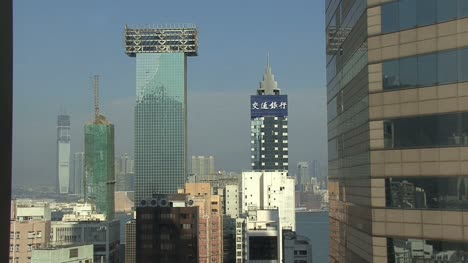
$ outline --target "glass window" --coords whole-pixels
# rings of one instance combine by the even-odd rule
[[[399,31],[398,7],[398,2],[392,2],[394,3],[387,4],[382,6],[382,29],[383,33],[394,32]]]
[[[437,85],[437,55],[435,54],[430,54],[432,55],[427,55],[418,57],[418,85],[421,86],[432,86]]]
[[[399,66],[400,78],[400,87],[402,88],[406,88],[418,86],[417,85],[418,74],[417,69],[417,57],[411,57],[409,58],[401,59],[400,62]]]
[[[461,18],[468,17],[468,0],[459,0],[459,15],[458,13],[459,18]]]
[[[447,21],[452,20],[457,18],[457,1],[459,0],[437,0],[437,21],[438,23]]]
[[[395,61],[391,61],[385,62],[383,64],[383,88],[386,89],[396,89],[400,87],[399,78],[399,61],[397,60],[393,60]]]
[[[436,0],[417,0],[417,25],[420,26],[424,26],[434,24],[436,23]]]
[[[451,51],[447,52],[439,53],[437,67],[438,65],[437,76],[439,84],[442,84],[455,83],[458,81],[457,58],[457,51]]]
[[[449,114],[415,117],[386,120],[384,123],[384,136],[386,148],[408,148],[429,147],[468,146],[468,113],[454,113]]]
[[[466,256],[465,256],[468,252],[468,244],[461,242],[433,240],[407,239],[387,238],[387,254],[389,255],[388,262],[456,262],[465,262]]]
[[[386,182],[386,203],[388,207],[415,209],[427,209],[450,210],[468,210],[468,177],[464,177],[436,177],[414,178],[389,178]]]
[[[400,30],[408,29],[416,27],[417,22],[416,9],[416,1],[414,0],[400,0],[399,3],[399,8]]]
[[[459,82],[461,82],[468,81],[468,49],[460,49],[462,50],[458,50],[458,54],[459,58],[458,63],[458,72]]]

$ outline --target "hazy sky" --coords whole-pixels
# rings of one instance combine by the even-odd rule
[[[85,0],[75,1],[53,0],[14,0],[14,118],[13,177],[15,185],[50,185],[55,183],[56,127],[57,115],[63,106],[72,117],[72,152],[83,151],[83,125],[93,117],[93,101],[90,78],[94,74],[101,74],[101,107],[105,115],[116,125],[116,153],[127,152],[133,154],[133,108],[135,97],[135,59],[124,54],[123,29],[125,24],[134,25],[184,23],[193,23],[199,26],[199,56],[188,58],[189,151],[191,155],[214,155],[217,169],[241,172],[250,167],[250,139],[249,96],[255,92],[263,75],[266,62],[266,53],[270,52],[272,68],[282,92],[289,95],[290,172],[295,173],[297,161],[316,159],[326,164],[326,134],[324,0],[275,1],[271,0],[205,1],[159,1]]]

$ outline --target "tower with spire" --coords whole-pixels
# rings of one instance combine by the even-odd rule
[[[287,95],[282,95],[270,65],[269,53],[267,56],[267,63],[264,75],[256,94],[251,96],[251,166],[254,171],[288,171],[288,102]]]

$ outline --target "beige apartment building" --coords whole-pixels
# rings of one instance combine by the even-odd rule
[[[468,254],[468,0],[326,0],[328,138],[330,217],[330,262],[461,262]]]
[[[13,213],[16,220],[10,220],[10,262],[15,263],[30,263],[33,249],[47,247],[49,244],[51,224],[50,219],[50,210],[48,204],[43,204],[36,206],[16,205]]]
[[[223,262],[223,229],[222,206],[222,201],[221,196],[212,194],[212,189],[210,183],[185,183],[185,194],[189,195],[188,206],[199,206],[198,229],[199,232],[198,237],[199,263],[205,263],[214,262],[219,263]]]

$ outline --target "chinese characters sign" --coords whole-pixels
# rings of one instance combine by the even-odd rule
[[[287,111],[288,105],[287,95],[251,95],[251,103],[250,107],[251,111],[251,118],[262,117],[267,116],[284,117],[288,115]]]

